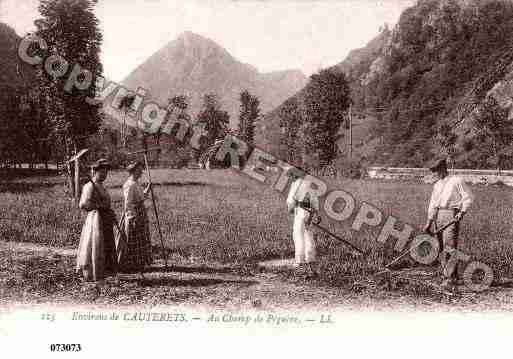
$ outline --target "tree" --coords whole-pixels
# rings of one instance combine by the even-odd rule
[[[450,157],[452,165],[454,165],[453,158],[456,150],[455,146],[457,142],[457,136],[454,132],[452,126],[445,122],[440,125],[437,133],[434,138],[435,142],[441,147],[443,153],[444,153]]]
[[[297,163],[302,157],[300,144],[298,140],[299,131],[304,122],[300,111],[298,101],[296,97],[292,97],[286,101],[280,111],[279,117],[280,119],[279,125],[281,130],[280,143],[280,155],[288,162]]]
[[[20,97],[20,106],[18,118],[19,125],[23,128],[24,139],[23,143],[24,151],[27,155],[24,161],[29,163],[31,167],[36,163],[45,163],[47,168],[52,153],[51,148],[53,147],[50,136],[52,132],[51,124],[48,118],[42,110],[39,93],[39,89],[35,88],[29,90]]]
[[[182,136],[177,136],[179,132],[184,129],[176,128],[176,132],[174,134],[177,140],[174,142],[172,167],[179,168],[186,166],[191,157],[191,147],[185,139],[189,137],[190,132],[190,128],[187,128],[187,132]],[[184,120],[188,123],[190,123],[190,117],[187,111],[189,105],[188,98],[184,95],[176,95],[168,99],[168,110],[167,121],[172,121],[171,116],[173,119]],[[156,138],[157,146],[160,147],[160,142],[162,135],[162,127],[160,127],[154,137]],[[160,152],[160,149],[157,153],[157,160],[159,160]]]
[[[43,68],[39,68],[37,73],[41,95],[41,101],[42,111],[52,123],[52,137],[61,138],[65,148],[61,152],[61,157],[69,158],[72,152],[82,147],[87,137],[97,132],[102,121],[100,110],[100,105],[92,105],[87,102],[86,98],[95,96],[96,78],[102,74],[102,66],[99,59],[99,55],[102,38],[99,28],[99,22],[93,11],[98,0],[40,0],[39,11],[42,18],[35,21],[38,36],[44,39],[48,45],[48,54],[59,56],[67,61],[69,67],[65,73],[69,75],[77,65],[91,73],[91,84],[85,91],[74,88],[66,90],[65,86],[68,76],[58,76],[47,73]],[[53,68],[65,66],[61,63]]]
[[[184,120],[189,124],[191,119],[187,111],[189,105],[188,98],[184,95],[177,95],[168,99],[168,115],[167,121],[172,120],[168,117],[172,117],[173,119]],[[188,137],[188,132],[183,136],[177,136],[182,138],[178,138],[178,141],[185,142],[184,138]],[[162,126],[156,134],[158,139],[160,138],[161,134]],[[176,130],[176,135],[182,129],[178,128]]]
[[[31,67],[22,63],[17,55],[20,39],[12,28],[5,24],[0,23],[0,68],[2,69],[0,75],[0,164],[8,166],[21,162],[34,157],[33,148],[31,144],[29,146],[24,142],[26,133],[24,123],[27,118],[25,110],[22,117],[22,109],[26,109],[28,88],[35,87],[32,78],[33,72]]]
[[[5,166],[8,167],[22,162],[22,157],[24,154],[23,147],[19,145],[23,143],[23,130],[18,121],[20,105],[20,90],[18,89],[9,88],[9,91],[2,91],[0,94],[1,102],[2,106],[0,108],[0,151],[1,159]]]
[[[126,142],[127,134],[127,129],[126,120],[130,111],[130,109],[132,105],[135,100],[135,95],[131,94],[128,94],[121,99],[120,104],[120,109],[123,113],[123,122],[121,125],[121,137],[123,142],[123,146],[126,150],[127,146],[127,140]]]
[[[475,119],[475,129],[477,133],[475,138],[479,145],[480,150],[486,157],[486,164],[494,166],[498,171],[508,165],[513,165],[513,121],[508,119],[508,115],[509,111],[500,107],[496,100],[492,96],[488,96],[484,101]]]
[[[250,145],[254,145],[255,127],[255,122],[258,118],[260,113],[259,105],[260,103],[257,97],[250,94],[248,90],[244,90],[240,95],[240,99],[241,103],[239,119],[239,135],[241,139]]]
[[[168,104],[179,109],[179,110],[184,111],[188,108],[189,105],[187,97],[184,95],[177,95],[172,97],[168,100]]]
[[[306,88],[305,101],[305,129],[303,135],[305,142],[305,153],[312,157],[306,162],[315,167],[322,167],[331,163],[336,156],[338,149],[336,140],[340,127],[344,120],[344,116],[350,104],[350,97],[348,84],[344,73],[336,69],[321,70],[318,74],[313,74]]]
[[[229,117],[228,113],[220,108],[220,105],[216,94],[211,93],[205,95],[203,99],[203,105],[202,109],[198,115],[195,126],[201,126],[206,133],[202,138],[200,142],[200,149],[194,151],[195,155],[194,156],[196,161],[198,160],[202,152],[213,145],[218,140],[224,138],[228,131],[229,121]]]

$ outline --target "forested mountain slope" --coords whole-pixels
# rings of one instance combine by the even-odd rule
[[[366,123],[365,129],[353,140],[366,150],[356,153],[361,157],[365,156],[365,163],[395,166],[421,166],[429,159],[439,153],[449,154],[457,167],[478,168],[513,168],[512,152],[513,46],[513,3],[508,0],[468,1],[446,0],[421,0],[416,5],[405,10],[393,30],[386,28],[364,48],[352,51],[337,67],[346,73],[350,86],[355,118],[361,118],[359,125]],[[300,91],[260,122],[259,142],[265,147],[277,153],[283,152],[283,136],[280,132],[280,122],[285,108],[301,104],[304,91]],[[341,146],[341,157],[347,156],[346,146]]]

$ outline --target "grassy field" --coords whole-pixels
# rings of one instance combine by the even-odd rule
[[[172,256],[209,263],[227,263],[237,265],[252,265],[261,260],[288,257],[294,255],[290,232],[291,226],[286,210],[284,197],[269,187],[250,180],[242,174],[228,170],[154,170],[152,174],[158,203],[161,224],[166,246]],[[85,215],[76,209],[65,194],[61,178],[49,176],[22,178],[10,178],[0,183],[0,237],[5,241],[19,241],[66,247],[76,247]],[[463,250],[474,259],[483,261],[492,267],[498,276],[510,277],[513,272],[511,261],[513,254],[513,191],[506,187],[487,187],[473,186],[477,202],[462,226]],[[366,258],[354,257],[347,248],[323,235],[318,236],[322,282],[334,286],[343,286],[374,272],[397,254],[388,247],[374,242],[379,232],[368,227],[358,232],[351,231],[349,222],[328,225],[334,232],[366,248],[373,248],[372,254]],[[337,180],[329,183],[330,188],[342,189],[353,194],[357,202],[366,201],[380,208],[385,215],[393,215],[402,221],[420,228],[425,220],[427,203],[431,187],[427,185],[403,182]],[[121,188],[126,174],[112,172],[106,182],[119,217],[122,211]],[[152,237],[156,254],[160,255],[158,235],[152,225]],[[150,209],[150,219],[154,215]]]

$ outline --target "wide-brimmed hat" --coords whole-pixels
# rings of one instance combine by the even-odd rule
[[[142,168],[143,166],[142,162],[138,161],[134,161],[136,162],[131,162],[126,168],[126,170],[130,173],[131,173],[136,169],[140,167]]]
[[[438,157],[428,162],[427,167],[428,167],[430,171],[434,172],[440,169],[447,169],[447,161],[446,157]]]
[[[94,171],[95,170],[102,168],[110,169],[111,167],[110,163],[107,159],[103,158],[101,158],[92,164],[91,167]]]

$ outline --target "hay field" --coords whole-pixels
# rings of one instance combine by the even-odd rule
[[[173,253],[182,257],[224,263],[246,264],[268,259],[291,256],[293,252],[290,230],[290,219],[286,213],[285,198],[270,187],[248,179],[244,174],[230,170],[154,170],[152,175],[166,247]],[[67,247],[76,246],[84,216],[65,195],[61,179],[53,177],[34,177],[4,181],[0,188],[0,238],[5,241],[19,241]],[[502,275],[512,274],[511,258],[513,254],[513,191],[506,187],[487,187],[473,186],[477,202],[463,223],[461,236],[464,240],[464,250],[475,259],[483,260]],[[420,227],[424,224],[427,203],[431,186],[409,182],[333,180],[329,182],[330,188],[342,189],[352,194],[357,202],[366,201],[381,209],[385,215],[392,215],[409,224]],[[335,283],[340,274],[358,276],[374,269],[395,254],[374,241],[379,232],[369,227],[357,232],[350,230],[351,220],[330,226],[334,232],[366,248],[373,247],[373,254],[365,261],[353,260],[347,248],[319,234],[320,251],[325,274]],[[117,215],[122,213],[121,188],[126,174],[112,171],[106,183],[111,193]],[[160,243],[153,224],[152,238],[157,250]],[[150,218],[154,218],[150,207]]]

